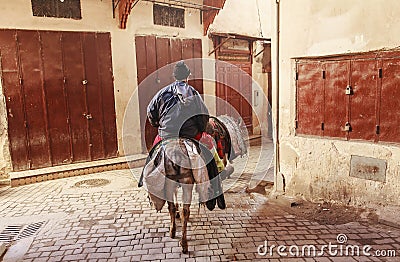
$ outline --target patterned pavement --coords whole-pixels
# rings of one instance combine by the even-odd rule
[[[8,189],[0,192],[0,242],[7,243],[12,240],[11,246],[3,261],[94,261],[255,261],[400,261],[400,229],[360,223],[356,221],[341,225],[324,225],[298,217],[275,208],[275,204],[265,195],[254,193],[247,193],[245,189],[248,184],[251,174],[249,167],[245,167],[245,173],[237,180],[227,179],[225,185],[233,184],[225,194],[227,209],[210,211],[192,203],[190,221],[188,227],[189,255],[182,254],[178,239],[169,238],[169,216],[166,206],[159,214],[150,207],[145,190],[137,187],[137,183],[129,170],[110,171],[82,176],[49,181]],[[180,236],[180,222],[178,222],[177,238]],[[141,168],[132,170],[137,175],[141,172]],[[258,160],[249,160],[254,165]]]

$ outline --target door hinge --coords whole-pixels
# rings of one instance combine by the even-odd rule
[[[380,134],[380,126],[378,125],[376,125],[376,134]]]
[[[325,79],[326,75],[325,76],[325,71],[323,69],[322,74],[322,78]]]
[[[21,86],[23,83],[23,79],[21,78],[19,78],[19,82]]]
[[[27,121],[24,121],[24,127],[27,128],[28,128],[28,124]]]
[[[70,123],[70,118],[67,118],[66,121],[69,125]]]
[[[324,130],[324,122],[322,122],[321,125],[321,130]]]
[[[298,120],[295,120],[295,129],[298,129]]]
[[[295,80],[298,80],[298,72],[296,72],[295,75]]]
[[[379,78],[382,78],[382,68],[380,68],[379,71]]]

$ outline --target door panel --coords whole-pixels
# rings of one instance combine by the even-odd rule
[[[110,46],[111,41],[110,34],[106,33],[97,33],[97,48],[99,52],[98,59],[99,74],[100,78],[101,88],[102,93],[101,95],[102,99],[103,117],[104,129],[103,133],[105,152],[105,157],[108,158],[112,157],[116,157],[118,152],[117,143],[116,121],[115,104],[114,94],[113,75],[112,63],[111,44]]]
[[[63,63],[61,43],[61,32],[40,32],[43,61],[43,84],[46,97],[51,99],[47,99],[48,125],[52,158],[52,164],[55,165],[63,164],[71,162],[70,142],[70,136],[68,122],[67,123],[68,116],[64,92],[63,69]]]
[[[75,162],[90,160],[90,156],[89,145],[90,143],[88,129],[89,131],[88,122],[84,117],[83,113],[87,112],[86,97],[85,89],[82,82],[85,78],[84,73],[83,56],[83,52],[80,34],[69,32],[63,32],[63,42],[64,72],[66,91],[67,95],[70,127],[71,133],[73,160]]]
[[[14,170],[17,171],[28,169],[29,153],[27,139],[27,131],[25,125],[25,118],[23,98],[21,91],[20,78],[20,73],[18,64],[16,30],[0,30],[0,67],[2,79],[2,84],[3,90],[6,100],[9,135],[10,151]]]
[[[28,131],[28,142],[30,150],[30,154],[31,168],[33,169],[42,167],[51,166],[50,149],[48,129],[47,118],[47,111],[45,107],[45,100],[43,86],[43,78],[42,69],[43,65],[41,59],[41,48],[39,40],[39,35],[38,31],[18,31],[17,34],[19,45],[19,49],[20,63],[23,81],[22,84],[24,92],[24,98],[26,114],[26,119]]]
[[[298,64],[297,73],[298,71],[297,90],[297,116],[298,126],[296,132],[298,134],[314,135],[323,136],[321,125],[323,122],[323,115],[324,109],[323,105],[324,101],[323,90],[322,68],[319,62],[305,63]]]
[[[170,53],[171,63],[173,63],[182,60],[182,40],[180,39],[171,38],[170,41]]]
[[[400,119],[400,103],[398,98],[400,97],[400,59],[385,59],[382,63],[382,83],[381,92],[380,121],[380,130],[379,139],[380,141],[395,142],[400,143],[400,131],[399,127]]]
[[[85,118],[89,124],[90,142],[89,146],[92,160],[103,159],[105,156],[104,150],[103,127],[102,98],[101,93],[102,93],[99,76],[97,56],[99,56],[96,44],[96,35],[91,33],[83,33],[83,42],[85,75],[85,79],[88,83],[83,87],[86,88],[87,109]]]
[[[157,69],[162,69],[157,71],[157,79],[156,83],[159,89],[171,83],[173,80],[171,73],[173,69],[174,68],[169,65],[171,60],[169,52],[170,51],[169,42],[170,42],[168,38],[157,38],[156,41],[156,53]]]
[[[348,134],[344,130],[345,123],[348,121],[348,97],[345,93],[345,89],[349,83],[349,61],[336,61],[334,62],[328,62],[324,64],[326,75],[324,88],[325,92],[324,98],[325,102],[324,119],[324,136],[334,137],[346,139]]]
[[[198,93],[203,93],[203,76],[202,55],[202,47],[201,40],[199,39],[194,39],[193,42],[193,58],[196,58],[193,62],[193,70],[191,78],[194,80],[192,80],[193,86],[200,92]]]
[[[351,85],[353,89],[353,94],[350,99],[350,122],[352,129],[349,135],[350,139],[375,140],[376,132],[375,132],[377,123],[376,114],[376,99],[378,72],[376,60],[356,60],[351,62]]]

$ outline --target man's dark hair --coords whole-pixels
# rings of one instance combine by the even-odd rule
[[[190,74],[190,70],[186,64],[185,65],[184,61],[180,61],[175,65],[173,74],[175,78],[175,79],[179,80],[183,80],[187,78]]]

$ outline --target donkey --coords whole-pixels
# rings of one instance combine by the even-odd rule
[[[197,193],[198,192],[200,204],[204,204],[212,198],[215,198],[214,194],[216,186],[212,187],[204,158],[200,155],[200,148],[198,144],[192,140],[183,138],[175,138],[161,141],[156,147],[152,153],[153,157],[148,162],[143,171],[143,184],[148,191],[150,200],[157,211],[160,211],[166,202],[168,203],[168,208],[171,220],[170,229],[169,233],[171,238],[175,238],[176,234],[176,220],[178,212],[178,205],[175,201],[174,197],[176,194],[178,187],[182,188],[182,213],[181,217],[182,223],[182,237],[180,241],[183,253],[188,253],[187,234],[187,224],[190,214],[190,207],[192,200],[192,191],[195,184]],[[222,193],[222,189],[219,189],[217,194]]]
[[[214,209],[216,202],[221,209],[225,208],[225,204],[222,192],[221,178],[212,171],[217,169],[214,160],[208,149],[195,141],[184,138],[173,138],[164,140],[160,142],[151,150],[146,164],[143,170],[139,186],[144,185],[148,191],[150,200],[157,211],[160,211],[167,201],[171,221],[169,233],[171,238],[176,238],[176,218],[180,217],[182,221],[182,236],[180,242],[183,253],[188,253],[187,230],[187,224],[189,219],[193,188],[196,184],[196,190],[198,194],[198,200],[200,204],[205,204],[209,210]],[[225,158],[230,160],[246,153],[247,148],[245,146],[244,137],[242,133],[243,129],[239,124],[231,118],[226,116],[210,119],[213,123],[213,134],[214,139],[223,139],[222,143],[223,147],[221,151]],[[177,197],[177,191],[180,186],[182,189],[182,208],[181,215],[179,215]],[[243,139],[240,143],[238,143],[238,139]],[[232,167],[229,172],[234,172]]]

